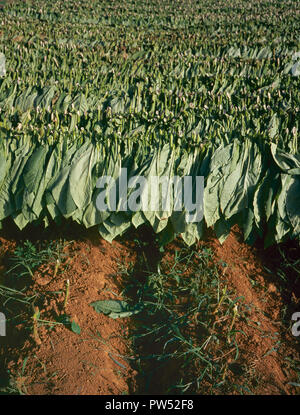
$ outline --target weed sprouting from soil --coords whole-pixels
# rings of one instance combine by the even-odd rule
[[[242,298],[235,298],[228,288],[221,283],[217,266],[213,261],[213,255],[210,249],[203,249],[199,251],[184,248],[179,251],[175,250],[173,254],[167,253],[157,265],[157,272],[151,272],[145,263],[138,266],[144,266],[144,273],[139,269],[120,270],[128,279],[124,295],[135,292],[134,301],[145,304],[143,311],[133,319],[130,340],[137,356],[136,365],[141,378],[139,382],[141,386],[137,393],[187,393],[216,392],[220,387],[230,389],[230,385],[226,382],[227,364],[228,357],[237,358],[239,354],[235,324],[243,315]]]
[[[225,245],[226,255],[220,256],[215,239],[188,249],[180,239],[162,249],[154,235],[145,231],[141,236],[137,232],[128,240],[109,245],[90,234],[90,240],[70,243],[67,247],[63,241],[26,241],[17,244],[5,243],[12,248],[9,252],[2,249],[1,264],[0,306],[7,318],[7,337],[3,339],[0,352],[0,393],[19,394],[92,393],[104,391],[131,394],[240,394],[281,393],[286,394],[297,393],[300,383],[299,362],[295,344],[298,340],[286,337],[290,328],[289,313],[296,309],[297,292],[292,282],[298,277],[299,264],[297,255],[282,247],[280,264],[265,263],[268,271],[263,275],[258,261],[246,257],[252,252],[232,235],[229,246]],[[272,268],[282,275],[278,287],[272,284]],[[80,387],[76,382],[78,370],[85,379]],[[281,304],[294,306],[288,310],[281,310]],[[288,301],[292,294],[296,298],[293,304]],[[274,309],[277,313],[273,319],[270,314]],[[92,378],[93,389],[88,389]],[[105,384],[108,372],[110,381]],[[287,300],[280,302],[281,297]]]
[[[23,245],[19,246],[15,249],[14,255],[9,259],[10,265],[6,275],[13,275],[18,277],[18,278],[30,276],[32,278],[34,272],[38,267],[44,263],[55,262],[56,266],[60,263],[62,259],[65,255],[63,252],[64,244],[62,241],[57,242],[51,241],[45,247],[45,242],[43,243],[35,244],[28,240],[26,240]],[[55,273],[57,270],[55,267]]]
[[[33,291],[30,288],[33,283],[34,273],[45,264],[52,269],[54,273],[58,271],[58,266],[65,257],[64,248],[66,244],[62,241],[46,241],[33,243],[31,240],[26,240],[15,248],[14,252],[10,253],[4,260],[7,270],[4,275],[3,283],[0,286],[0,306],[5,312],[7,328],[7,335],[3,340],[1,345],[6,352],[0,354],[0,361],[1,371],[0,376],[2,379],[0,392],[12,394],[27,394],[26,387],[23,381],[25,378],[24,373],[26,366],[27,358],[24,359],[24,364],[21,372],[14,377],[11,377],[9,371],[5,371],[5,361],[15,358],[14,354],[18,348],[24,344],[25,340],[30,338],[32,332],[35,343],[40,344],[38,329],[41,325],[46,325],[52,327],[57,324],[63,324],[55,321],[50,322],[40,319],[39,307],[44,301],[47,295]],[[55,295],[52,293],[48,293],[48,297]]]

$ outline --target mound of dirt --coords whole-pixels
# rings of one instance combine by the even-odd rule
[[[117,275],[117,260],[121,261],[127,249],[117,243],[110,244],[102,240],[97,247],[90,242],[73,242],[65,250],[66,257],[58,273],[54,276],[55,264],[44,265],[35,273],[31,286],[26,291],[27,296],[36,295],[41,321],[38,328],[38,338],[33,336],[29,317],[27,322],[16,327],[8,323],[7,336],[1,346],[1,359],[16,379],[15,389],[27,394],[81,394],[127,394],[133,390],[135,373],[121,356],[129,354],[125,339],[127,334],[126,320],[113,320],[98,313],[88,304],[99,299],[115,297],[119,299],[120,285]],[[67,315],[80,326],[80,336],[61,324],[50,324],[56,322],[58,316]],[[1,253],[5,253],[16,244],[1,239],[2,245]],[[14,347],[14,340],[20,330],[23,334],[24,344]],[[66,307],[64,307],[66,280],[69,280],[70,292]],[[25,360],[27,365],[22,369]]]
[[[298,310],[296,295],[298,288],[296,283],[297,275],[290,275],[290,280],[283,284],[278,274],[278,246],[265,250],[260,246],[250,247],[241,241],[242,235],[236,226],[222,246],[212,235],[207,241],[213,250],[216,260],[225,263],[222,272],[222,278],[230,288],[234,289],[236,294],[243,297],[245,303],[251,306],[249,310],[248,322],[237,322],[237,328],[241,333],[238,337],[239,347],[241,351],[240,358],[232,364],[228,361],[231,377],[238,376],[251,378],[255,371],[258,376],[258,387],[255,394],[298,394],[300,390],[289,384],[298,380],[296,374],[291,366],[292,361],[299,361],[299,340],[292,336],[290,328],[283,324],[284,312],[290,320],[292,313]],[[287,254],[298,252],[298,259],[300,256],[300,251],[296,244],[291,242],[283,248]]]

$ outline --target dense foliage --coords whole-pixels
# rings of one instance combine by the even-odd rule
[[[237,223],[244,229],[245,239],[252,243],[258,236],[264,237],[267,245],[300,235],[300,177],[299,126],[300,68],[299,5],[297,1],[226,1],[122,0],[86,1],[39,0],[10,2],[1,9],[0,68],[6,67],[0,73],[0,222],[11,215],[21,229],[33,221],[59,220],[63,216],[88,226],[98,225],[101,234],[110,241],[131,226],[149,222],[165,243],[180,233],[189,245],[202,235],[204,226],[214,227],[221,241],[225,239],[232,225]],[[120,166],[126,166],[132,175],[205,175],[204,221],[197,224],[187,224],[179,212],[98,212],[95,203],[97,178],[108,174],[117,178]]]

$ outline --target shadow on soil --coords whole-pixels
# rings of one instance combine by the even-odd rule
[[[130,337],[134,338],[134,350],[135,360],[133,365],[138,374],[136,380],[137,388],[131,393],[138,394],[166,394],[174,392],[174,386],[179,383],[182,373],[183,361],[179,359],[170,359],[166,357],[176,351],[176,343],[166,342],[166,338],[160,338],[158,329],[154,336],[149,335],[145,339],[139,336],[141,326],[156,327],[160,324],[170,324],[170,316],[167,311],[161,310],[151,315],[144,313],[132,319],[132,324],[130,328]],[[265,276],[266,282],[274,284],[278,289],[286,306],[283,318],[285,324],[290,324],[289,317],[293,312],[299,311],[300,285],[299,265],[300,251],[299,243],[292,241],[264,250],[260,240],[256,245],[262,263],[268,272]],[[146,284],[149,273],[156,273],[163,255],[158,246],[156,236],[152,230],[146,226],[127,232],[124,237],[118,238],[121,243],[134,242],[137,259],[129,273],[123,273],[123,284],[126,296],[134,302],[140,301],[141,288]],[[30,307],[20,294],[20,302],[3,296],[0,300],[0,310],[5,307],[8,315],[7,336],[1,341],[0,362],[0,389],[9,385],[9,376],[6,366],[7,362],[18,358],[16,351],[21,349],[25,340],[30,338],[31,328],[22,325],[18,329],[18,324],[27,319],[31,312]],[[23,231],[19,231],[11,220],[7,220],[4,224],[5,231],[0,231],[0,236],[12,241],[21,241],[30,240],[33,244],[42,241],[52,241],[61,238],[67,241],[89,239],[95,246],[99,246],[99,237],[97,229],[85,230],[79,225],[65,221],[59,226],[54,224],[45,230],[43,226],[28,226]],[[31,283],[30,278],[18,280],[16,272],[11,275],[4,275],[4,285],[20,292],[29,288]],[[13,249],[0,256],[0,266],[6,270],[10,268]],[[181,242],[175,241],[174,243],[181,247]]]

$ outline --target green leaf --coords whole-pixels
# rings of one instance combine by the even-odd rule
[[[79,326],[76,322],[71,319],[71,316],[70,316],[66,314],[62,314],[64,315],[60,315],[57,320],[70,330],[74,332],[76,334],[80,334],[81,330]]]
[[[223,244],[229,235],[230,233],[230,224],[223,218],[221,218],[215,223],[214,228],[215,232],[218,239],[221,244]]]
[[[132,217],[132,223],[136,229],[137,228],[146,222],[146,219],[142,212],[136,212]]]
[[[279,130],[279,120],[276,114],[276,112],[272,117],[269,124],[269,135],[272,140],[277,134]]]
[[[56,87],[54,86],[43,87],[41,94],[40,94],[35,98],[34,103],[35,107],[39,107],[46,108],[50,107],[52,100],[56,91]]]
[[[75,203],[80,210],[86,207],[90,202],[93,190],[92,183],[92,172],[94,165],[94,147],[91,143],[89,146],[79,159],[75,157],[70,167],[69,178],[69,191],[72,198]]]
[[[263,226],[263,221],[267,222],[273,213],[274,209],[274,203],[275,197],[280,185],[279,174],[274,171],[274,169],[268,170],[255,191],[253,204],[254,208],[254,212],[255,222],[258,227]]]
[[[292,65],[290,72],[291,71],[292,76],[298,77],[299,75],[300,77],[300,60],[298,60],[294,65],[293,63],[293,67]]]
[[[88,111],[88,106],[86,98],[84,94],[83,93],[79,93],[75,98],[72,104],[75,110],[82,114]]]
[[[289,220],[293,228],[293,232],[295,236],[300,237],[300,178],[296,176],[290,183],[289,187],[286,194],[286,209]]]
[[[102,313],[114,319],[119,318],[123,318],[132,316],[141,312],[144,307],[141,303],[134,306],[130,306],[126,301],[116,300],[100,300],[89,304],[94,308],[97,313]]]
[[[74,333],[79,334],[81,333],[81,330],[78,324],[74,321],[72,321],[71,324],[71,329]]]

